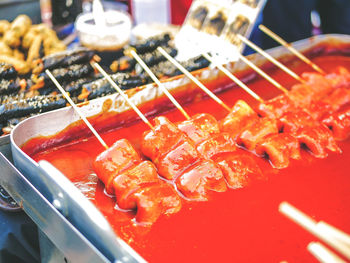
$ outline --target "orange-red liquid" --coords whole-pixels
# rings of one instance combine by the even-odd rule
[[[97,178],[92,169],[92,163],[96,156],[104,149],[94,137],[87,140],[72,143],[33,154],[33,159],[37,161],[44,159],[50,162],[60,170],[95,204],[108,220],[117,234],[146,259],[151,262],[277,262],[284,260],[290,262],[317,262],[306,249],[307,244],[317,239],[278,212],[278,206],[283,201],[288,201],[317,220],[323,220],[350,233],[350,141],[339,142],[343,154],[330,154],[328,158],[320,160],[303,151],[301,161],[293,161],[289,168],[281,170],[272,169],[267,160],[255,157],[263,172],[266,180],[257,181],[247,188],[235,190],[230,189],[224,193],[215,193],[209,202],[184,202],[180,212],[169,217],[161,217],[150,229],[135,225],[132,219],[134,214],[118,211],[115,207],[115,200],[104,193],[104,186]],[[130,126],[124,127],[102,134],[103,139],[110,145],[120,138],[127,138],[138,150],[142,133],[149,128],[143,122],[137,122]],[[217,119],[222,119],[227,113],[211,99],[206,99],[183,107],[190,115],[202,112],[213,114]],[[350,70],[350,59],[344,57],[326,56],[313,59],[322,68],[329,72],[337,66],[344,66]],[[268,99],[280,93],[277,89],[265,81],[258,78],[247,85],[263,98]],[[234,88],[218,95],[224,102],[231,106],[240,98],[252,105],[257,103],[240,89]],[[288,88],[296,82],[281,71],[270,70],[269,74]],[[294,61],[290,66],[295,72],[300,73],[312,70],[307,65]],[[163,114],[174,122],[184,120],[180,112],[174,110]],[[41,143],[39,138],[35,143]],[[30,152],[28,146],[25,151]]]

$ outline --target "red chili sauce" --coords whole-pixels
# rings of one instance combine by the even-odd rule
[[[115,200],[104,193],[104,185],[97,178],[92,168],[92,164],[96,156],[105,149],[92,137],[87,140],[71,143],[34,154],[32,158],[37,161],[44,159],[50,162],[60,170],[92,201],[105,216],[117,234],[149,262],[278,262],[282,261],[295,262],[317,262],[305,247],[316,238],[278,212],[278,206],[283,201],[287,201],[317,220],[323,220],[350,233],[350,179],[349,175],[350,165],[350,141],[338,142],[343,154],[331,154],[325,159],[317,159],[303,149],[302,160],[292,162],[288,168],[280,170],[273,169],[266,159],[255,157],[264,175],[265,180],[255,180],[250,186],[236,190],[229,189],[223,193],[214,193],[212,199],[206,202],[189,202],[184,200],[182,209],[176,214],[167,217],[163,216],[150,228],[135,225],[132,219],[135,215],[115,209]],[[109,146],[122,137],[128,139],[136,149],[140,150],[140,139],[143,132],[149,128],[142,121],[101,134]],[[220,120],[227,114],[219,105],[207,97],[201,101],[185,105],[185,109],[190,115],[203,112],[210,113]],[[330,55],[313,58],[314,62],[328,72],[338,66],[343,66],[350,70],[350,59],[345,57]],[[268,99],[281,93],[266,81],[258,77],[247,85],[263,98]],[[217,95],[231,107],[240,98],[255,106],[256,102],[240,88],[233,88]],[[267,73],[289,89],[296,81],[279,70],[270,69]],[[288,64],[298,74],[312,70],[309,66],[297,61]],[[172,110],[162,114],[174,122],[181,121],[185,119],[178,110]]]

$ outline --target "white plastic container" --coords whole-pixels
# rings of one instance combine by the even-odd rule
[[[104,14],[106,25],[102,27],[95,24],[94,18],[92,13],[85,13],[80,15],[77,19],[75,25],[77,32],[78,32],[81,44],[89,48],[94,49],[100,51],[104,51],[117,50],[121,48],[130,41],[130,37],[132,25],[130,16],[127,13],[115,10],[107,10]]]

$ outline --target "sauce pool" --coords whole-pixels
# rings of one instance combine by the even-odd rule
[[[207,202],[184,202],[180,212],[169,217],[161,217],[150,229],[133,224],[134,213],[117,210],[115,200],[104,193],[104,185],[97,178],[92,168],[92,164],[97,155],[104,150],[95,137],[39,152],[31,156],[35,161],[46,160],[50,162],[69,178],[98,208],[102,212],[118,235],[149,262],[217,262],[221,261],[240,262],[317,262],[306,248],[309,242],[317,239],[278,212],[278,206],[283,201],[287,201],[315,219],[325,221],[350,234],[350,173],[350,141],[339,142],[343,154],[331,154],[325,159],[320,160],[303,150],[301,161],[293,161],[287,169],[279,170],[273,169],[266,159],[254,157],[263,172],[265,180],[255,181],[249,187],[235,190],[230,189],[224,193],[214,193],[211,200]],[[126,138],[139,150],[141,134],[149,127],[140,121],[128,127],[123,127],[101,134],[103,138],[109,146],[119,139]],[[220,120],[228,113],[212,100],[208,98],[190,105],[184,105],[185,110],[191,115],[205,111],[213,115]],[[350,70],[350,58],[338,56],[322,56],[314,59],[315,63],[328,72],[340,65]],[[268,100],[281,92],[264,80],[258,78],[247,85],[263,98]],[[240,98],[253,105],[257,103],[240,89],[235,88],[217,95],[231,107]],[[278,70],[269,70],[268,74],[288,88],[295,84],[295,80]],[[298,74],[311,70],[307,65],[294,61],[289,66]],[[180,112],[174,110],[163,114],[173,122],[184,120]]]

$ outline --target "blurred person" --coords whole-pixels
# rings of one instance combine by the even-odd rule
[[[307,38],[312,36],[313,28],[311,17],[311,12],[316,11],[319,13],[321,21],[321,33],[326,34],[331,33],[350,34],[350,0],[271,0],[267,0],[263,13],[263,18],[262,23],[274,32],[283,38],[288,42],[292,42],[298,40]],[[262,44],[264,49],[270,48],[279,45],[279,44],[265,34],[262,34]]]

